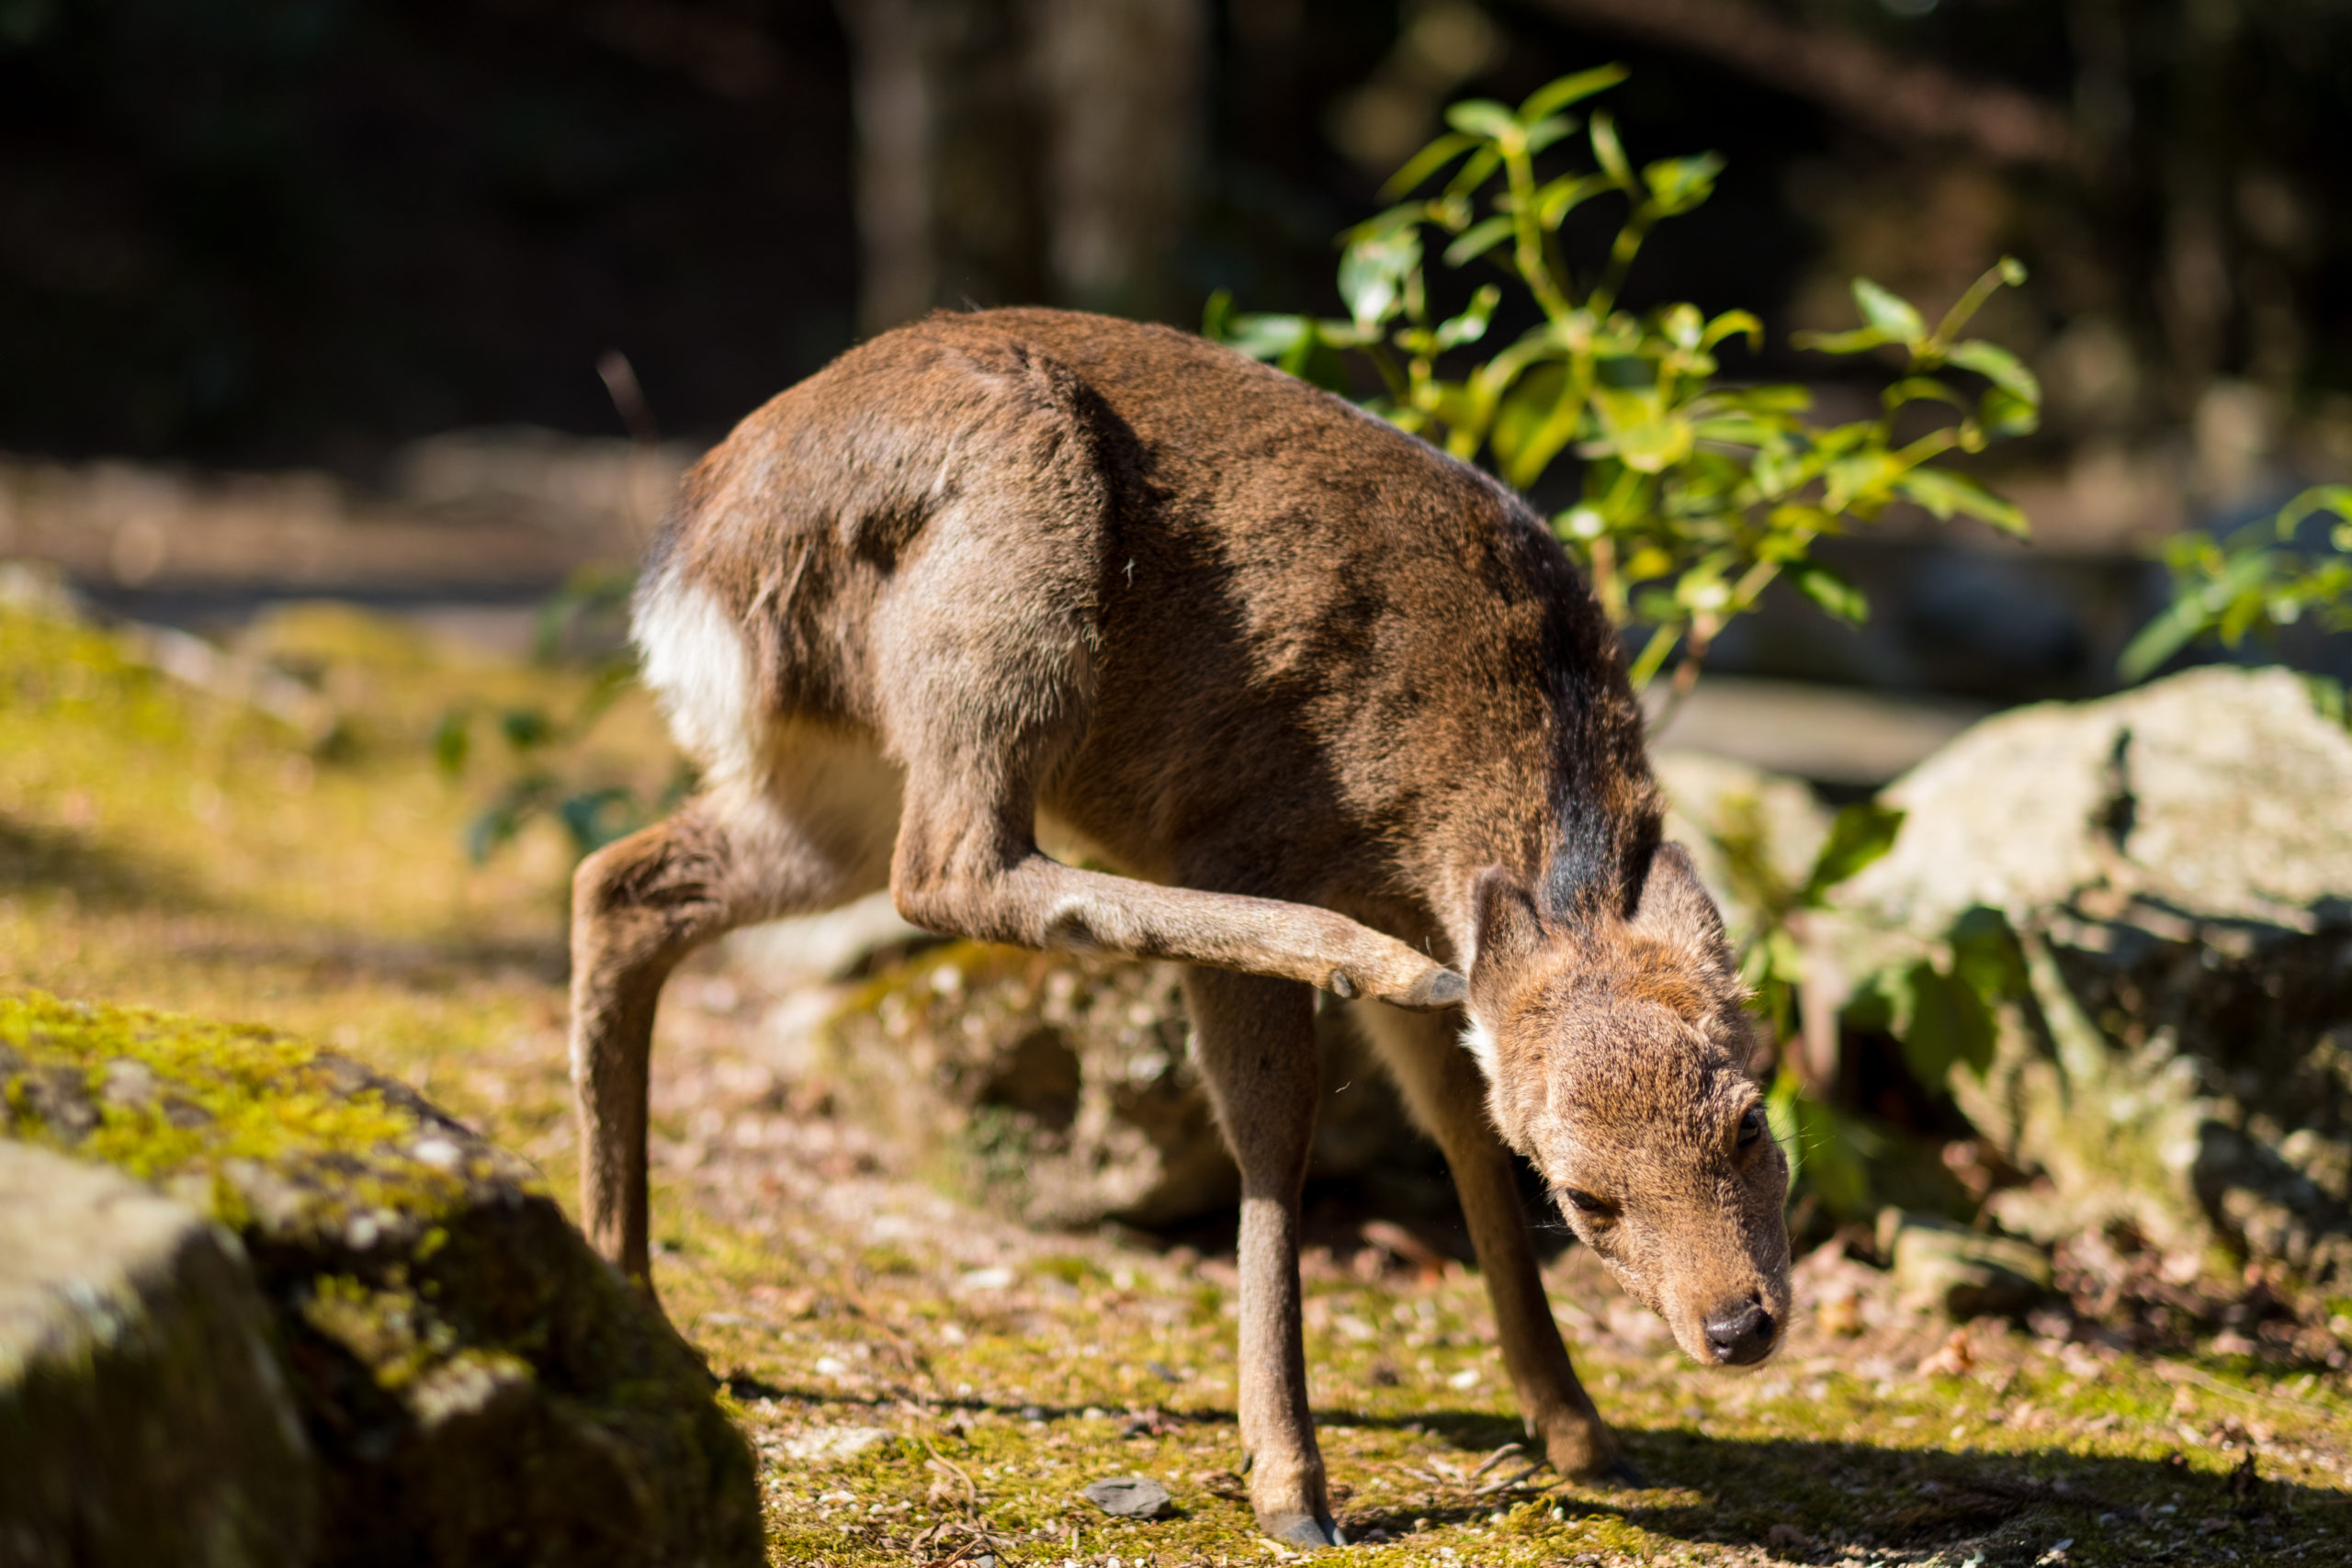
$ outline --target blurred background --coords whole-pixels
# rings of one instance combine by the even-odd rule
[[[378,0],[0,0],[0,554],[52,558],[99,598],[144,618],[196,624],[278,593],[355,594],[514,641],[526,605],[584,560],[628,561],[678,468],[755,405],[866,333],[936,307],[1041,301],[1193,324],[1217,288],[1249,310],[1336,312],[1333,234],[1378,208],[1377,186],[1464,95],[1516,98],[1561,73],[1616,59],[1634,73],[1611,98],[1636,159],[1713,149],[1730,161],[1715,197],[1645,252],[1629,299],[1758,310],[1770,346],[1733,373],[1820,381],[1826,362],[1786,348],[1792,330],[1851,325],[1846,281],[1859,272],[1937,310],[2004,252],[2028,262],[2031,282],[1995,300],[1983,330],[2027,356],[2049,389],[2045,426],[1993,470],[2034,525],[2023,549],[1981,530],[1905,531],[1830,550],[1879,610],[1859,633],[1790,604],[1733,628],[1710,670],[1946,699],[1953,723],[1996,703],[2110,690],[2117,649],[2165,598],[2148,542],[2188,524],[2225,525],[2352,468],[2351,6],[2317,0],[645,0],[389,5]],[[1825,782],[1876,783],[1888,761],[1731,743]],[[1720,747],[1728,682],[1687,716]],[[2340,666],[2315,639],[2290,659]]]

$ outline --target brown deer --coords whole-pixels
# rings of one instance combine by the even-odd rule
[[[756,412],[693,470],[641,580],[634,622],[645,675],[707,782],[676,816],[592,855],[574,884],[572,1046],[589,1235],[630,1277],[648,1281],[646,1125],[650,1027],[663,978],[687,952],[735,925],[831,907],[887,885],[906,919],[940,934],[1183,961],[1197,1062],[1242,1175],[1238,1416],[1260,1528],[1298,1545],[1338,1542],[1309,1408],[1296,1257],[1299,1198],[1317,1093],[1314,989],[1348,998],[1456,1182],[1524,1419],[1564,1476],[1627,1474],[1621,1450],[1577,1379],[1546,1301],[1515,1183],[1514,1148],[1551,1183],[1572,1227],[1702,1363],[1747,1364],[1770,1354],[1788,1317],[1787,1168],[1749,1077],[1742,991],[1716,908],[1680,848],[1665,842],[1638,711],[1609,624],[1545,526],[1502,485],[1337,398],[1182,333],[1080,314],[1020,310],[937,315],[871,340]],[[1039,852],[1040,818],[1126,875],[1075,868]]]

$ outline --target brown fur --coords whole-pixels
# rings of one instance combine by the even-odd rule
[[[1454,1172],[1523,1411],[1564,1473],[1604,1473],[1622,1461],[1576,1378],[1542,1293],[1504,1141],[1607,1209],[1569,1219],[1694,1356],[1721,1361],[1768,1352],[1786,1317],[1785,1164],[1754,1125],[1737,985],[1715,911],[1677,849],[1658,847],[1659,806],[1611,630],[1544,526],[1498,484],[1337,400],[1186,334],[1079,314],[1014,310],[938,316],[873,340],[754,413],[692,474],[639,592],[646,668],[709,784],[677,818],[590,857],[575,883],[573,1055],[582,1121],[585,1221],[599,1247],[645,1277],[644,1106],[650,1024],[661,983],[682,954],[732,924],[832,905],[887,883],[909,919],[946,934],[1185,960],[1200,1066],[1243,1174],[1241,1423],[1261,1526],[1297,1542],[1331,1539],[1327,1491],[1306,1404],[1295,1258],[1297,1210],[1315,1099],[1309,986],[1348,996]],[[1130,875],[1079,871],[1036,850],[1044,813]],[[1485,1074],[1455,1043],[1465,982],[1446,965],[1464,964]]]

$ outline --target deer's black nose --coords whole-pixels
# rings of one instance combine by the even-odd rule
[[[1723,1365],[1749,1365],[1763,1359],[1774,1343],[1774,1320],[1757,1300],[1752,1297],[1720,1308],[1705,1324],[1706,1336],[1716,1360]]]

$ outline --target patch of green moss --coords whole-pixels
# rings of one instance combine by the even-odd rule
[[[376,1088],[356,1087],[312,1045],[266,1029],[137,1009],[74,1002],[31,992],[0,995],[0,1043],[34,1069],[62,1067],[79,1073],[96,1124],[76,1138],[40,1118],[21,1080],[11,1078],[9,1108],[33,1137],[194,1196],[197,1185],[173,1179],[197,1173],[207,1177],[214,1216],[234,1225],[246,1219],[237,1188],[220,1177],[236,1161],[285,1169],[338,1161],[337,1182],[317,1191],[339,1215],[379,1208],[411,1216],[436,1214],[465,1190],[461,1174],[418,1161],[406,1147],[423,1130],[415,1116],[389,1103]]]

